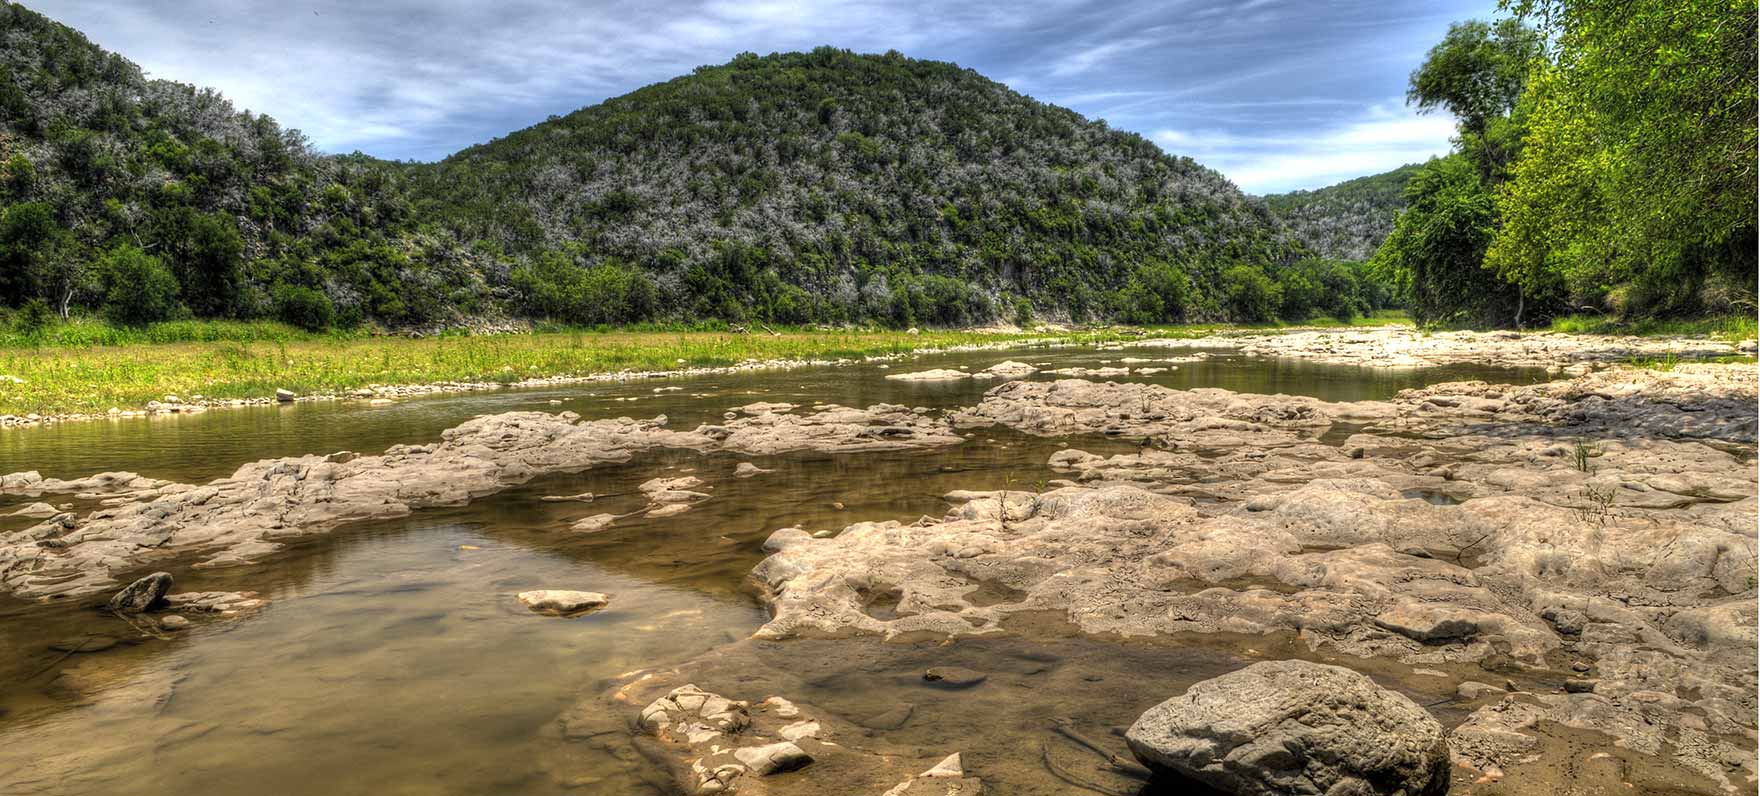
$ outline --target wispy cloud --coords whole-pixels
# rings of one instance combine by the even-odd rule
[[[174,4],[132,0],[40,0],[34,6],[140,64],[155,76],[218,88],[237,103],[305,131],[321,149],[431,160],[467,146],[737,54],[834,46],[956,61],[1039,97],[1153,136],[1165,147],[1219,169],[1250,190],[1314,186],[1312,181],[1351,176],[1446,141],[1445,120],[1407,119],[1402,109],[1377,105],[1403,92],[1406,74],[1452,20],[1493,15],[1494,0],[1447,0],[1435,4],[1389,5],[1379,0],[1286,1],[1274,0],[1009,0],[657,0],[636,5],[595,0],[381,0],[369,4],[346,0],[183,0]]]

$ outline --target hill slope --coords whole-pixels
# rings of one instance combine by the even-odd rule
[[[16,4],[0,3],[0,302],[13,307],[37,297],[57,306],[143,304],[127,311],[246,317],[298,311],[347,322],[368,317],[394,324],[419,322],[478,307],[486,290],[477,264],[469,263],[445,237],[419,234],[399,176],[391,167],[362,156],[335,157],[316,153],[298,132],[282,128],[269,117],[238,111],[215,92],[169,81],[147,79],[135,64],[102,49],[76,31]],[[150,285],[173,291],[169,305],[153,306]]]
[[[1392,231],[1394,218],[1405,206],[1404,189],[1411,178],[1422,166],[1418,164],[1409,164],[1388,172],[1362,177],[1311,191],[1298,191],[1264,197],[1266,204],[1311,251],[1326,258],[1365,261]]]
[[[655,276],[662,295],[685,293],[691,313],[728,315],[741,303],[762,314],[782,301],[784,320],[898,319],[894,292],[951,289],[920,277],[949,277],[990,297],[1027,295],[1043,308],[1080,318],[1101,311],[1107,293],[1123,285],[1140,263],[1170,262],[1193,278],[1190,314],[1213,317],[1225,312],[1217,280],[1224,268],[1239,261],[1274,267],[1295,255],[1277,221],[1218,174],[1186,158],[1169,157],[1147,140],[1026,97],[956,65],[821,48],[809,53],[747,55],[546,122],[414,170],[421,210],[470,238],[494,241],[514,256],[578,246],[583,261],[616,260]],[[798,296],[780,285],[805,287]]]
[[[1306,252],[1265,206],[1191,159],[1167,156],[1147,140],[1029,98],[955,65],[823,48],[808,53],[741,56],[462,151],[438,164],[409,164],[321,154],[270,118],[236,110],[213,91],[146,77],[138,67],[38,13],[0,1],[0,305],[16,308],[41,299],[62,312],[92,309],[129,323],[172,317],[279,317],[313,327],[369,321],[391,326],[454,323],[472,316],[512,314],[595,323],[654,319],[959,325],[1032,314],[1051,318],[1262,319],[1305,302],[1278,304],[1279,278]]]

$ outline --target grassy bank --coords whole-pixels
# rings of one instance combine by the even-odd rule
[[[891,354],[922,348],[1049,338],[1097,341],[1146,335],[1192,337],[1232,330],[1288,328],[1275,325],[1250,327],[1207,325],[1064,332],[999,333],[928,330],[916,335],[890,330],[781,330],[778,334],[663,328],[603,330],[543,329],[535,333],[476,336],[450,335],[415,339],[344,333],[315,334],[268,322],[175,322],[138,329],[118,328],[90,321],[58,325],[30,335],[0,334],[0,414],[102,413],[111,407],[132,409],[169,394],[220,399],[265,397],[282,387],[299,393],[338,393],[366,386],[457,381],[513,382],[532,377],[733,364],[746,359],[817,359]],[[1400,323],[1404,316],[1382,315],[1353,325]],[[1312,325],[1341,325],[1334,321],[1317,321]]]
[[[727,365],[746,359],[809,359],[891,354],[918,348],[1008,341],[1046,335],[927,331],[917,336],[895,331],[786,331],[779,334],[675,331],[570,331],[481,336],[445,336],[416,339],[393,337],[325,337],[289,332],[284,338],[237,341],[0,348],[0,414],[102,412],[111,407],[136,408],[167,394],[225,399],[263,397],[282,387],[300,393],[339,392],[375,384],[422,384],[443,381],[515,381],[532,377],[616,371]],[[1061,336],[1099,337],[1105,333],[1080,333]]]
[[[1606,316],[1576,315],[1553,320],[1551,331],[1580,334],[1601,334],[1651,336],[1704,336],[1733,341],[1756,338],[1757,320],[1755,315],[1734,315],[1682,320],[1663,320],[1649,319],[1626,322]]]

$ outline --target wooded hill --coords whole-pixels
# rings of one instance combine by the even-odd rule
[[[1317,255],[1338,260],[1364,261],[1368,259],[1392,231],[1397,213],[1406,207],[1405,192],[1409,180],[1423,167],[1419,164],[1409,164],[1384,173],[1353,179],[1324,188],[1269,195],[1263,197],[1271,211],[1287,225],[1296,238]]]
[[[684,320],[962,325],[1000,319],[1262,320],[1365,310],[1361,269],[1316,261],[1264,204],[1188,158],[1169,156],[1144,138],[1027,97],[954,64],[832,50],[740,57],[519,131],[429,165],[325,155],[268,117],[237,110],[213,91],[145,77],[137,66],[16,3],[0,6],[0,302],[35,313],[97,311],[129,324],[171,317],[278,317],[312,328],[368,322],[394,326],[452,322],[466,316],[513,314],[589,323]]]

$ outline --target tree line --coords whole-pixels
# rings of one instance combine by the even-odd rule
[[[1424,165],[1406,186],[1406,208],[1370,261],[1373,268],[1401,290],[1420,323],[1483,326],[1530,326],[1560,315],[1589,311],[1631,319],[1756,312],[1756,2],[1745,0],[1504,0],[1507,19],[1456,23],[1411,77],[1408,101],[1422,110],[1445,109],[1459,120],[1453,153]]]

